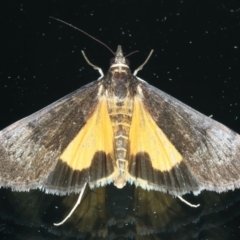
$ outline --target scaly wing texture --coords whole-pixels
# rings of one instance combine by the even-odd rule
[[[135,101],[133,119],[137,133],[132,133],[130,146],[132,154],[129,165],[130,180],[145,188],[154,189],[170,193],[174,195],[180,195],[192,191],[196,194],[205,189],[220,192],[240,187],[240,136],[225,126],[202,114],[143,81],[140,80]],[[134,119],[135,111],[139,112],[140,119]],[[133,142],[140,139],[137,145]]]
[[[69,145],[79,134],[87,124],[90,117],[92,119],[91,124],[94,125],[96,110],[99,115],[99,105],[101,110],[105,112],[103,104],[99,100],[99,92],[101,81],[96,81],[85,86],[37,112],[11,125],[0,132],[0,186],[6,187],[10,187],[14,190],[21,191],[25,191],[36,188],[43,188],[48,192],[59,194],[65,194],[73,191],[80,192],[82,187],[85,182],[93,182],[97,179],[110,175],[113,171],[113,167],[112,162],[108,161],[109,156],[106,155],[105,150],[100,148],[110,143],[108,141],[100,145],[99,151],[92,154],[92,159],[81,158],[76,170],[76,159],[72,159],[77,153],[66,157],[62,159],[59,158],[63,153],[65,149],[69,149]],[[90,165],[91,161],[97,164]],[[87,157],[91,156],[88,153]]]

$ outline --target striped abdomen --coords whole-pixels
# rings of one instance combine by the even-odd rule
[[[114,152],[116,163],[119,173],[118,177],[115,179],[114,183],[118,188],[122,188],[126,182],[126,172],[128,171],[129,147],[129,133],[131,124],[133,108],[133,103],[132,98],[126,98],[120,102],[115,98],[108,105],[108,109],[113,129],[114,137],[114,148],[115,152]]]

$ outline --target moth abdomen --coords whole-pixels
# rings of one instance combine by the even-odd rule
[[[118,188],[122,188],[126,183],[127,179],[126,178],[126,174],[128,171],[129,147],[129,135],[131,124],[133,108],[132,100],[131,98],[127,98],[122,102],[121,106],[118,105],[116,99],[113,98],[111,102],[109,99],[108,109],[110,117],[113,130],[114,138],[114,152],[116,164],[118,171],[118,175],[114,182],[114,183]]]

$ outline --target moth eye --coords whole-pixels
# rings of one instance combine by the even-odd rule
[[[114,65],[115,60],[114,56],[113,58],[110,59],[110,67],[113,63]]]
[[[126,58],[125,61],[126,61],[126,65],[129,66],[130,64],[130,60]]]

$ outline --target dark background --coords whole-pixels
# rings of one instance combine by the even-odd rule
[[[110,60],[113,56],[106,48],[79,32],[61,23],[49,18],[51,16],[56,17],[80,28],[102,41],[115,51],[118,45],[122,45],[125,55],[137,49],[139,52],[129,57],[132,72],[144,61],[151,49],[154,49],[154,54],[138,76],[206,115],[213,115],[213,119],[221,122],[240,134],[240,6],[240,2],[236,0],[205,0],[147,1],[133,0],[117,1],[113,0],[91,1],[64,1],[60,0],[36,1],[27,1],[10,1],[1,5],[0,26],[1,33],[0,56],[0,129],[38,110],[89,82],[96,80],[99,76],[98,72],[93,70],[82,57],[81,50],[84,50],[91,62],[102,68],[105,73],[108,69]],[[230,235],[234,239],[239,233],[237,224],[239,220],[231,219],[236,225]]]

